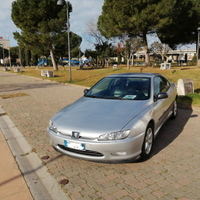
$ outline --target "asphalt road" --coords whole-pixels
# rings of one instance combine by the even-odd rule
[[[122,163],[101,163],[82,160],[63,155],[57,152],[51,147],[46,130],[50,119],[55,113],[68,104],[74,101],[83,95],[83,88],[70,85],[64,85],[23,76],[4,72],[0,72],[0,95],[11,94],[23,94],[27,96],[13,97],[5,99],[0,98],[0,104],[5,111],[29,143],[33,151],[40,157],[49,174],[56,179],[58,183],[62,180],[68,179],[68,184],[61,186],[62,190],[68,194],[70,199],[107,199],[121,199],[125,200],[134,199],[164,199],[168,200],[173,199],[186,200],[193,199],[200,199],[200,153],[199,149],[200,143],[200,133],[199,129],[200,117],[200,112],[189,110],[179,109],[177,118],[174,120],[169,120],[162,128],[155,142],[153,152],[153,156],[148,160],[144,162],[139,161]],[[49,156],[48,160],[42,160],[43,156]]]

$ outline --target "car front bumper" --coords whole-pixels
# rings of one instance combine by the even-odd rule
[[[142,146],[144,138],[144,133],[139,134],[135,137],[123,139],[124,140],[108,141],[89,140],[81,139],[73,139],[73,138],[62,135],[57,134],[52,131],[48,128],[47,129],[47,130],[49,134],[51,143],[55,149],[62,153],[70,156],[88,160],[99,161],[116,161],[127,160],[132,159],[138,157],[141,153]]]

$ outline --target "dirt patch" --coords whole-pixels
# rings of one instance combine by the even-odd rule
[[[15,93],[17,94],[12,94],[0,95],[1,98],[4,99],[12,98],[26,96],[30,96],[28,94],[22,93]]]

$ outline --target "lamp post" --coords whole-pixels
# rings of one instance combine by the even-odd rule
[[[196,68],[198,68],[199,62],[199,41],[200,35],[199,37],[200,31],[200,27],[198,27],[197,30],[198,34],[197,47],[197,64]]]
[[[69,63],[68,61],[69,67],[69,69],[70,83],[72,79],[71,74],[71,65],[70,50],[70,32],[69,17],[69,1],[59,0],[57,1],[57,5],[63,6],[66,5],[67,9],[67,22],[68,36],[68,55]]]
[[[10,42],[9,35],[5,35],[8,37],[9,43],[9,62],[11,68],[11,63],[10,50]]]

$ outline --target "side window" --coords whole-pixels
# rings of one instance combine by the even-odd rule
[[[164,77],[158,76],[154,78],[154,94],[156,95],[161,92],[167,92],[170,86],[170,84]]]
[[[154,94],[157,95],[158,95],[159,92],[160,94],[160,89],[159,84],[160,86],[160,81],[159,77],[155,77],[154,80]]]
[[[161,92],[167,92],[170,86],[170,84],[164,77],[160,77],[161,79]]]

